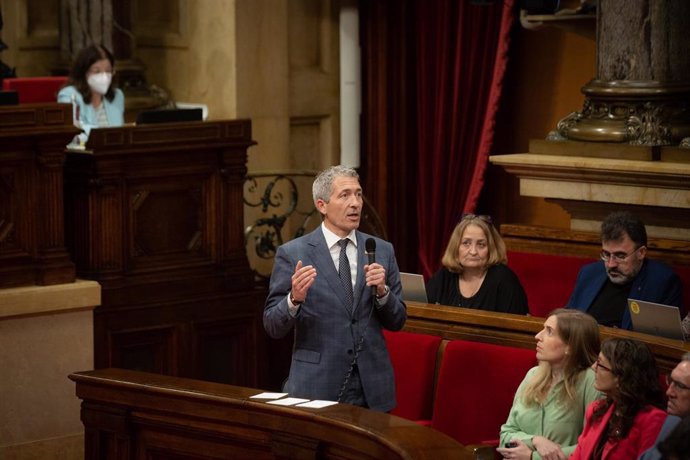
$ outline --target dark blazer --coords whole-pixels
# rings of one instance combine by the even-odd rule
[[[400,330],[406,321],[406,307],[401,298],[401,286],[399,272],[392,244],[376,238],[376,261],[385,268],[390,292],[386,304],[372,309],[372,290],[366,286],[363,266],[369,262],[364,252],[365,240],[371,236],[357,231],[357,277],[354,289],[354,308],[348,309],[338,275],[320,226],[311,233],[282,245],[277,250],[263,317],[264,328],[271,337],[280,338],[294,330],[294,342],[290,372],[285,390],[292,396],[313,399],[336,400],[345,376],[350,366],[356,345],[364,333],[364,339],[357,363],[366,401],[371,409],[385,411],[393,409],[396,404],[393,370],[381,329]],[[317,275],[295,317],[289,315],[287,297],[291,287],[291,277],[299,260],[316,268]]]
[[[682,289],[679,277],[669,266],[657,261],[645,259],[642,268],[631,284],[630,298],[668,305],[678,306],[682,318],[686,315],[682,303]],[[573,291],[567,304],[567,308],[575,308],[582,311],[587,312],[607,280],[606,268],[603,261],[589,263],[581,268]],[[632,328],[630,313],[626,308],[621,325],[625,330]]]
[[[652,446],[666,417],[666,412],[652,406],[646,406],[636,415],[632,426],[626,438],[616,441],[608,440],[604,446],[601,458],[603,460],[628,460],[635,459],[647,449]],[[592,413],[598,404],[604,404],[603,399],[590,404],[586,412],[586,422],[582,433],[578,439],[577,447],[569,460],[590,460],[600,438],[604,433],[607,424],[615,409],[615,405],[611,405],[603,417],[593,424],[591,420]]]

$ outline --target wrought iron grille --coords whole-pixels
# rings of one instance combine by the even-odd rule
[[[266,282],[270,277],[276,250],[283,243],[306,234],[321,224],[321,218],[313,203],[312,194],[312,183],[318,172],[307,170],[269,171],[248,173],[244,185],[244,198],[245,245],[250,266],[254,272],[258,281]],[[361,231],[386,239],[386,231],[377,213],[365,197],[360,224]]]

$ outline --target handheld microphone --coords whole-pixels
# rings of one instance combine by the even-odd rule
[[[375,262],[376,242],[373,238],[368,238],[365,242],[365,252],[368,257],[368,264],[370,265]],[[372,297],[376,297],[376,286],[371,286],[371,293]]]

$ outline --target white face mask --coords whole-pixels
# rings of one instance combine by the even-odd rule
[[[112,73],[106,72],[100,72],[102,73],[93,74],[88,77],[87,82],[91,90],[102,95],[106,94],[111,84],[112,80]]]

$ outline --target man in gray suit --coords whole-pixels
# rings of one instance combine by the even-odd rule
[[[312,399],[335,400],[381,411],[391,411],[396,403],[393,371],[381,329],[400,330],[406,321],[406,307],[401,298],[400,276],[392,244],[358,231],[363,203],[358,173],[350,168],[335,166],[321,172],[313,183],[313,200],[323,219],[321,226],[310,233],[280,246],[277,250],[263,317],[265,330],[272,338],[281,338],[294,329],[294,342],[290,373],[284,389],[292,396]],[[369,263],[364,247],[371,249],[375,241],[375,262]]]
[[[654,446],[643,453],[640,457],[641,460],[661,459],[661,454],[658,449],[659,444],[666,439],[683,418],[690,417],[690,353],[685,353],[680,362],[667,377],[668,387],[666,393],[668,398],[667,409],[668,415],[660,431]]]

